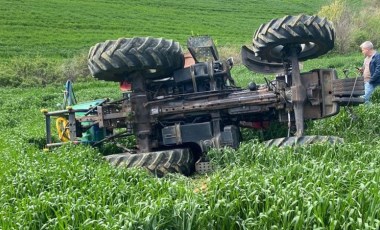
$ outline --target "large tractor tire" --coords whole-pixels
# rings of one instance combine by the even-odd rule
[[[141,72],[144,77],[148,79],[157,79],[166,77],[171,74],[174,70],[182,68],[184,64],[184,58],[181,47],[178,42],[161,38],[143,37],[136,37],[132,38],[121,38],[117,40],[109,40],[97,44],[90,49],[88,56],[88,66],[93,76],[98,79],[108,81],[115,81],[119,82],[128,79],[128,75],[133,72]]]
[[[315,58],[328,52],[334,47],[335,34],[333,26],[331,22],[323,18],[316,16],[301,15],[297,16],[288,16],[278,19],[274,19],[267,23],[260,26],[253,36],[253,50],[258,57],[269,62],[283,63],[283,50],[286,46],[293,45],[299,46],[299,53],[298,57],[299,61]]]
[[[306,145],[318,143],[323,143],[338,144],[343,143],[343,139],[338,137],[330,136],[321,136],[315,135],[317,136],[311,135],[313,136],[289,137],[279,138],[266,141],[264,146],[270,147],[274,147],[272,146],[278,147],[289,146],[302,145]]]
[[[168,173],[179,173],[187,176],[191,174],[194,170],[194,160],[192,152],[187,148],[177,149],[144,153],[134,154],[117,154],[105,156],[106,160],[108,160],[112,165],[130,168],[133,167],[139,167],[144,168],[148,170],[154,174],[160,177],[164,176]]]

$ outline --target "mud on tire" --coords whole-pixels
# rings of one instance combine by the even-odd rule
[[[119,154],[109,155],[105,157],[112,165],[130,168],[133,167],[140,167],[144,168],[148,170],[154,174],[160,177],[165,175],[169,173],[180,173],[187,176],[191,174],[194,170],[194,160],[193,155],[187,147],[182,149],[176,149],[160,151],[146,153],[132,154]]]
[[[335,34],[333,26],[331,22],[323,18],[316,16],[301,15],[297,16],[288,16],[278,19],[274,19],[267,23],[260,26],[253,36],[253,50],[258,57],[269,62],[283,63],[282,50],[286,45],[300,45],[301,49],[298,58],[300,61],[315,58],[326,53],[334,47]]]
[[[168,76],[175,70],[183,67],[184,63],[184,59],[181,47],[178,42],[161,38],[143,37],[136,37],[132,38],[121,38],[117,40],[109,40],[97,44],[90,49],[88,56],[88,66],[91,73],[97,79],[109,81],[121,81],[127,79],[130,72],[140,71],[145,78],[162,78]]]

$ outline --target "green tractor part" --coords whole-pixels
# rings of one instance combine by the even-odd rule
[[[47,139],[46,137],[47,147],[58,146],[68,142],[92,144],[99,142],[106,136],[106,130],[103,128],[99,128],[96,122],[88,119],[85,119],[79,123],[77,121],[88,115],[91,110],[101,105],[107,101],[107,99],[99,99],[76,104],[76,99],[73,91],[72,82],[68,81],[65,83],[64,100],[62,106],[62,110],[51,112],[46,111],[48,110],[42,110],[46,118],[46,129]],[[55,117],[55,125],[58,138],[60,142],[53,143],[51,131],[52,131],[51,123],[52,121],[51,117]]]

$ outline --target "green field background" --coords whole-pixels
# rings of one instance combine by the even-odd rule
[[[245,139],[238,150],[213,150],[208,153],[216,169],[210,174],[187,177],[179,175],[169,175],[163,178],[156,178],[143,170],[112,167],[102,159],[103,149],[70,145],[44,152],[45,139],[44,116],[40,109],[57,110],[63,99],[63,82],[56,85],[37,85],[33,87],[0,87],[0,229],[380,229],[380,130],[378,115],[380,111],[380,94],[376,90],[373,99],[373,104],[369,106],[360,105],[350,110],[342,109],[338,115],[327,119],[307,123],[307,135],[332,135],[344,138],[345,143],[338,145],[320,144],[290,148],[266,148],[261,142],[260,133],[245,132]],[[98,42],[121,37],[145,36],[162,37],[178,40],[185,48],[187,36],[208,34],[212,36],[219,47],[232,47],[234,57],[240,45],[250,45],[253,32],[260,24],[285,15],[302,13],[315,14],[327,1],[147,1],[80,1],[60,0],[38,1],[29,0],[9,1],[0,0],[0,54],[1,66],[11,67],[17,60],[64,60],[86,51]],[[117,99],[121,97],[117,83],[90,80],[73,84],[78,101],[84,101],[105,98]],[[336,68],[341,78],[344,69],[348,69],[351,77],[355,76],[354,67],[360,65],[363,59],[360,53],[341,56],[332,53],[304,63],[304,71],[316,68]],[[233,67],[233,74],[239,85],[244,86],[251,81],[264,82],[263,76],[248,71],[240,64]],[[359,7],[362,1],[349,1]],[[273,135],[280,131],[273,129]]]
[[[326,1],[274,0],[275,1],[211,0],[177,1],[165,0],[89,1],[52,0],[44,1],[35,0],[17,1],[1,1],[0,2],[0,57],[10,57],[22,55],[37,55],[56,57],[69,57],[81,50],[87,50],[94,44],[110,39],[116,39],[122,37],[144,36],[163,37],[176,40],[185,45],[186,39],[192,35],[212,35],[218,44],[225,45],[240,46],[244,44],[250,44],[253,32],[259,25],[268,21],[273,18],[302,13],[315,14]]]

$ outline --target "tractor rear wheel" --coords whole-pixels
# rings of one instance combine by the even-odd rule
[[[106,160],[108,160],[112,165],[130,168],[133,167],[139,167],[144,168],[156,175],[160,177],[164,176],[168,173],[179,173],[187,176],[191,174],[194,170],[194,160],[192,152],[187,148],[183,148],[181,149],[175,149],[160,151],[144,153],[134,154],[117,154],[105,156]]]
[[[288,16],[278,19],[274,19],[267,23],[260,26],[253,36],[253,50],[258,57],[269,62],[283,63],[284,56],[283,54],[285,46],[298,46],[299,48],[298,60],[303,61],[317,57],[326,53],[334,47],[335,34],[333,26],[329,20],[316,16],[300,15],[298,16]]]
[[[183,67],[184,63],[184,58],[181,47],[178,42],[161,38],[143,37],[135,37],[133,38],[121,38],[117,40],[109,40],[97,44],[90,49],[88,56],[88,66],[93,76],[98,79],[108,81],[115,81],[119,82],[128,79],[128,75],[133,72],[141,72],[145,78],[156,79],[164,78],[171,74],[175,70]]]
[[[291,137],[287,137],[274,139],[264,142],[267,147],[273,147],[271,146],[280,147],[286,146],[305,145],[319,143],[326,143],[337,144],[342,143],[344,142],[342,138],[337,137],[333,136],[326,136],[310,135],[312,136],[308,136],[294,137],[296,136]]]

